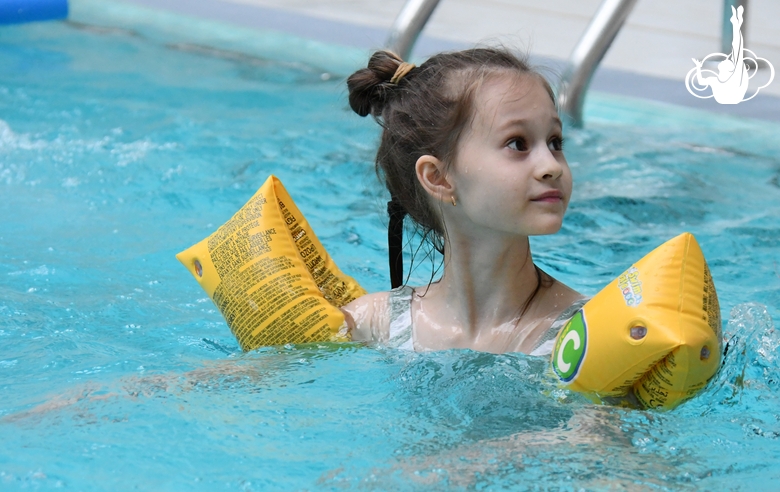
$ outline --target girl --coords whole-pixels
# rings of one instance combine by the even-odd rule
[[[572,177],[563,152],[562,126],[556,110],[553,92],[546,80],[514,55],[504,50],[483,48],[436,55],[419,67],[404,62],[391,52],[379,51],[370,58],[368,66],[348,78],[350,107],[361,116],[372,115],[383,128],[375,165],[390,193],[391,229],[398,227],[398,219],[407,213],[444,254],[443,277],[423,289],[403,287],[362,297],[343,307],[353,340],[374,341],[419,351],[461,348],[497,353],[518,351],[538,355],[551,353],[553,340],[563,321],[581,305],[582,296],[534,266],[527,237],[558,232],[572,191]],[[390,272],[396,284],[403,273]]]

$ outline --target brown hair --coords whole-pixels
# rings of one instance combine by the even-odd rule
[[[437,250],[442,251],[444,228],[439,216],[431,206],[427,194],[417,179],[415,169],[416,161],[423,155],[431,155],[448,164],[452,162],[461,134],[472,118],[475,92],[486,77],[497,72],[527,75],[538,78],[555,102],[553,92],[548,82],[523,59],[505,49],[497,48],[477,48],[434,55],[420,66],[413,69],[395,84],[390,81],[403,61],[390,51],[377,51],[370,57],[367,67],[352,74],[347,80],[350,107],[361,116],[372,115],[383,129],[376,159],[376,169],[391,195],[395,209],[407,214],[420,226],[423,237],[430,238]],[[388,206],[392,226],[392,207]]]

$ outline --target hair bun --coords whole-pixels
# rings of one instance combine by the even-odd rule
[[[350,106],[359,116],[366,116],[370,114],[376,116],[380,115],[388,100],[394,85],[390,82],[403,60],[392,52],[386,51],[377,51],[371,57],[366,68],[357,71],[348,78],[347,82]]]

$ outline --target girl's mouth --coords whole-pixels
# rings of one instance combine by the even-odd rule
[[[563,200],[563,193],[558,190],[551,190],[536,196],[530,201],[545,202],[558,202]]]

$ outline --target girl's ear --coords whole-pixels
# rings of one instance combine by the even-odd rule
[[[422,186],[432,198],[445,202],[450,202],[454,194],[454,188],[447,175],[444,162],[433,156],[429,155],[422,155],[416,162],[415,168],[417,177]]]

